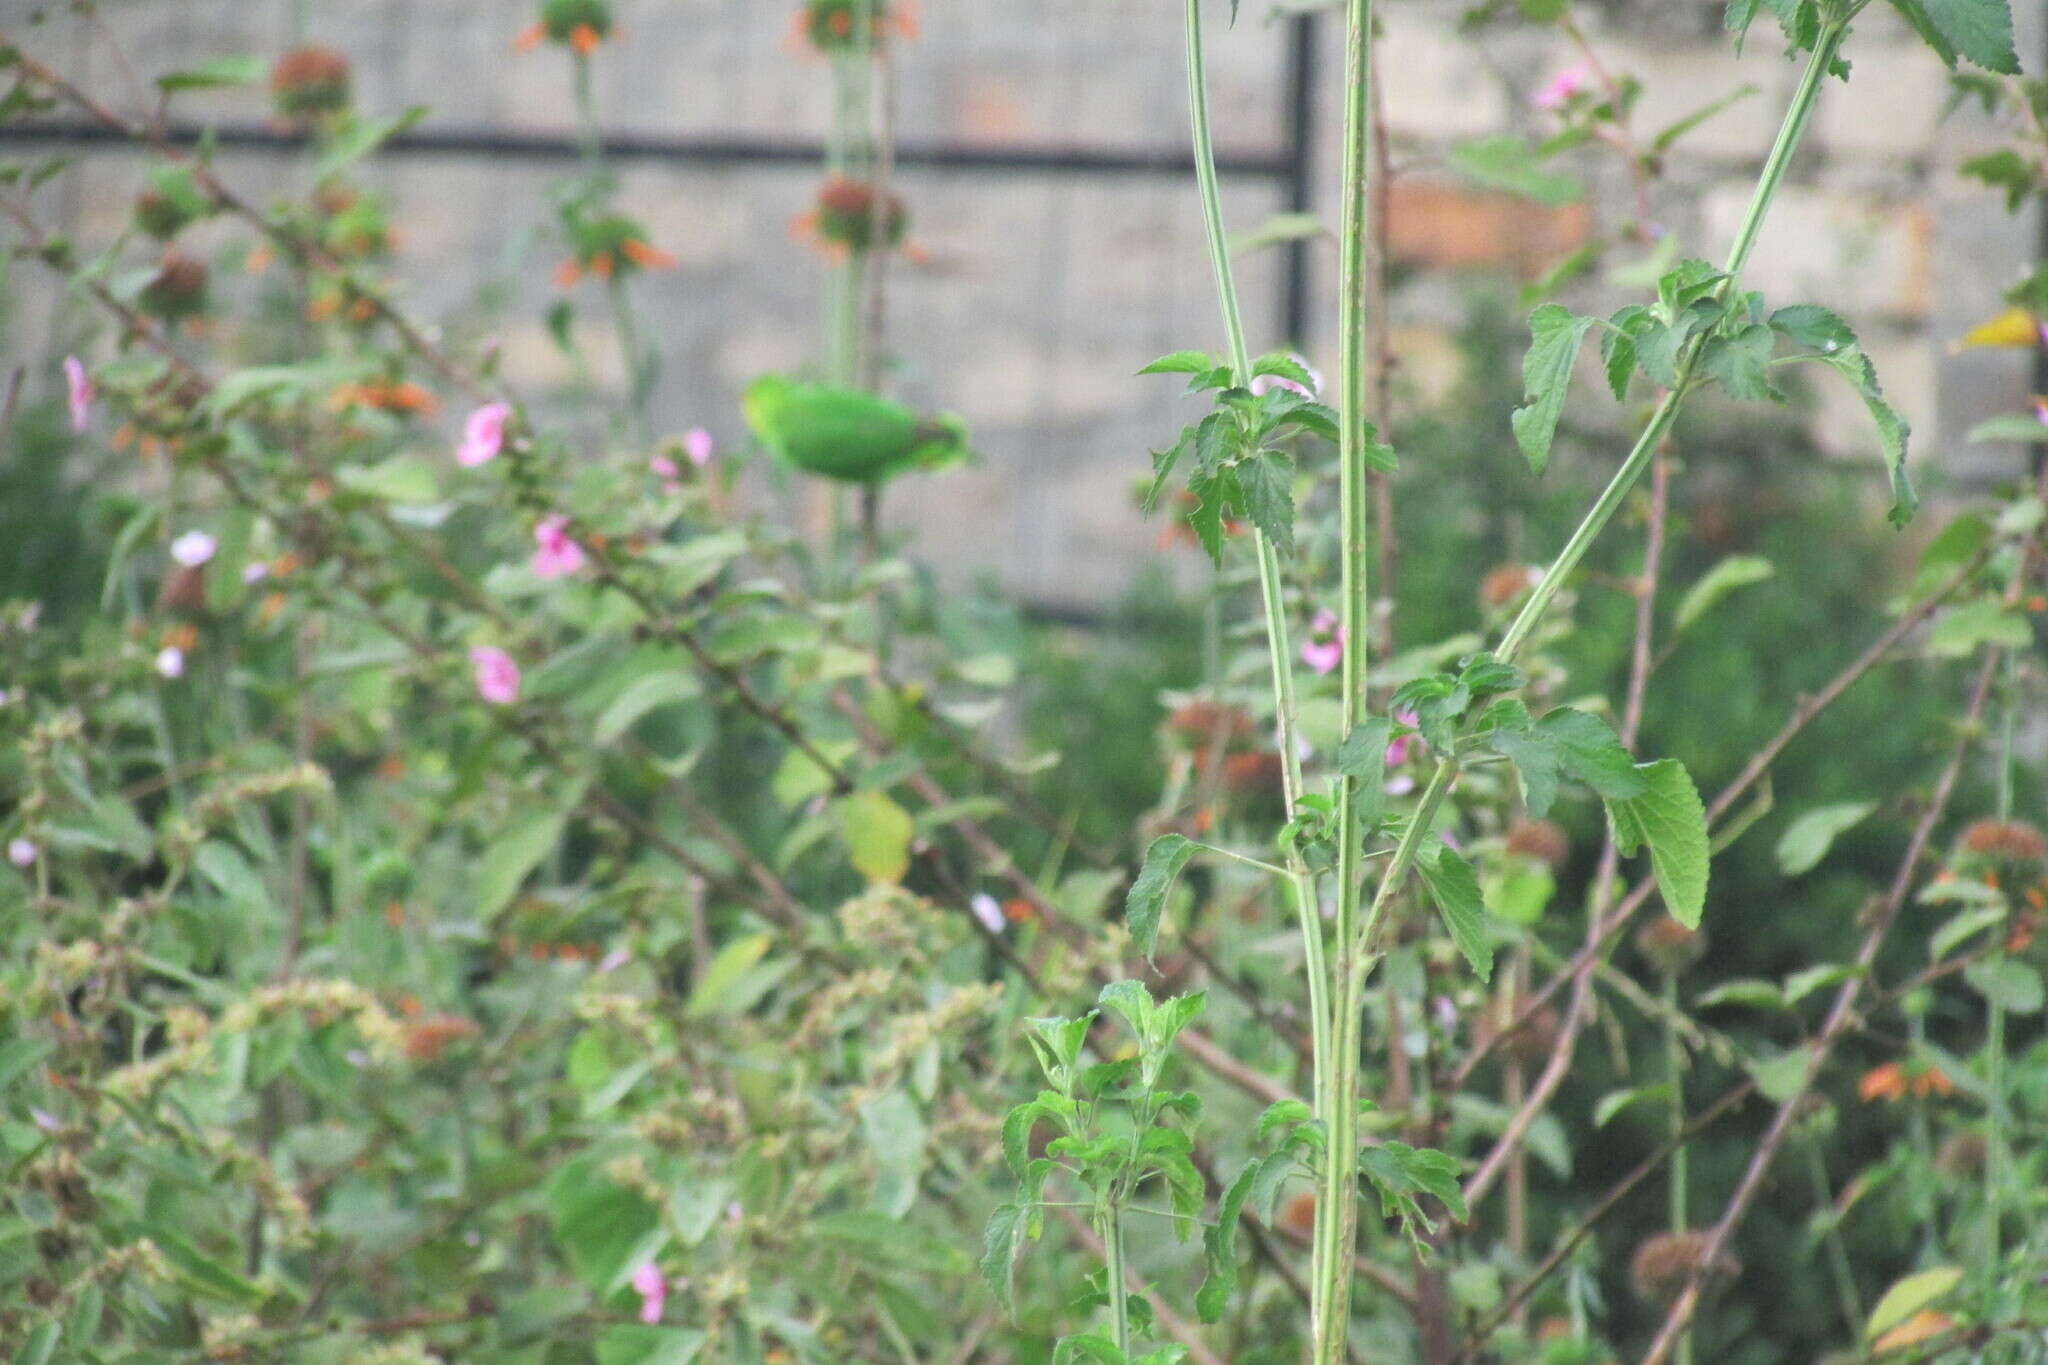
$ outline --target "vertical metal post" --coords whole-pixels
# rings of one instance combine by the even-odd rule
[[[1287,174],[1284,186],[1286,212],[1308,213],[1313,202],[1316,75],[1320,16],[1310,11],[1287,20],[1288,40],[1285,92],[1287,107],[1285,115]],[[1305,351],[1310,343],[1310,305],[1311,239],[1298,239],[1286,243],[1280,290],[1281,337]]]

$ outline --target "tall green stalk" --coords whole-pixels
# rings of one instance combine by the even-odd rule
[[[1252,370],[1224,228],[1209,113],[1199,0],[1185,0],[1186,52],[1194,162],[1214,277],[1236,382],[1248,384]],[[1279,556],[1268,536],[1254,528],[1253,535],[1276,715],[1286,809],[1292,812],[1302,791],[1296,696]],[[1328,1132],[1333,1128],[1331,1066],[1336,1053],[1332,1045],[1327,952],[1314,880],[1297,852],[1288,851],[1286,878],[1302,938],[1308,987],[1313,1067],[1313,1108]],[[1318,1200],[1312,1267],[1313,1284],[1323,1286],[1329,1253],[1325,1241],[1332,1203]],[[1317,1328],[1329,1317],[1319,1297],[1314,1305]]]
[[[1348,0],[1346,13],[1345,114],[1340,250],[1338,390],[1340,523],[1341,729],[1348,736],[1365,713],[1370,641],[1368,545],[1366,266],[1371,214],[1370,180],[1373,0]],[[1351,1256],[1356,1239],[1359,1156],[1356,1128],[1364,973],[1358,969],[1362,945],[1357,928],[1363,881],[1357,778],[1339,777],[1337,816],[1337,911],[1334,925],[1336,1002],[1333,1006],[1326,1153],[1318,1223],[1320,1259],[1312,1286],[1315,1365],[1341,1365],[1346,1360],[1352,1284]]]
[[[1668,1115],[1672,1151],[1669,1170],[1669,1227],[1672,1234],[1685,1234],[1689,1229],[1689,1155],[1685,1139],[1686,1117],[1684,1082],[1684,1050],[1678,1027],[1680,1015],[1676,972],[1667,971],[1663,974],[1662,997],[1665,1006],[1664,1041],[1666,1080],[1670,1088]],[[1689,1325],[1677,1340],[1674,1355],[1676,1365],[1692,1365],[1692,1333]]]
[[[1696,336],[1686,346],[1677,363],[1675,380],[1656,407],[1628,455],[1547,570],[1494,651],[1501,660],[1510,662],[1540,621],[1555,596],[1648,467],[1688,395],[1703,341]],[[1809,123],[1823,81],[1846,32],[1847,15],[1837,15],[1822,27],[1728,255],[1721,295],[1726,296],[1753,249],[1770,206]],[[1370,971],[1374,941],[1385,921],[1386,907],[1410,870],[1455,775],[1455,757],[1441,759],[1397,848],[1360,929],[1366,946],[1353,971]]]

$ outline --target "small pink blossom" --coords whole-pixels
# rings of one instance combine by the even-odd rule
[[[508,653],[495,647],[479,646],[469,650],[477,691],[483,699],[496,705],[509,705],[517,701],[521,683],[521,670]]]
[[[1309,639],[1300,646],[1300,656],[1307,665],[1319,675],[1326,675],[1338,667],[1343,657],[1346,634],[1335,615],[1327,610],[1319,610],[1311,620]]]
[[[95,395],[95,389],[82,362],[75,356],[67,356],[62,363],[67,382],[69,414],[73,432],[83,433],[89,424],[91,404]]]
[[[534,536],[537,547],[531,562],[533,573],[544,579],[562,577],[577,573],[585,564],[585,551],[567,532],[568,517],[557,514],[543,518],[535,527]]]
[[[16,837],[10,841],[7,847],[8,861],[18,868],[26,868],[34,864],[40,854],[37,845],[32,841],[24,837]]]
[[[713,458],[715,447],[713,437],[706,429],[700,427],[692,429],[685,433],[682,443],[685,454],[692,464],[700,468],[707,466]]]
[[[632,951],[623,947],[611,949],[597,964],[597,971],[601,974],[613,972],[627,965],[632,959]]]
[[[166,646],[160,650],[155,659],[155,669],[165,679],[177,679],[182,677],[186,661],[184,651],[176,646]]]
[[[2032,408],[2037,421],[2048,426],[2048,397],[2036,396],[2032,402]]]
[[[241,572],[241,579],[244,584],[251,585],[263,581],[270,574],[270,565],[266,562],[259,560],[245,565]]]
[[[664,1312],[667,1286],[660,1269],[650,1261],[643,1264],[634,1271],[630,1285],[642,1300],[639,1317],[642,1324],[653,1325],[660,1323]]]
[[[170,555],[175,562],[186,568],[198,568],[210,562],[219,547],[215,538],[203,531],[191,530],[177,537],[171,544]]]
[[[1302,356],[1295,354],[1290,357],[1310,376],[1311,384],[1307,388],[1298,382],[1278,375],[1266,374],[1255,376],[1249,387],[1253,395],[1262,395],[1276,388],[1291,391],[1309,399],[1315,399],[1324,381],[1322,375],[1311,367]]]
[[[680,492],[682,487],[680,480],[681,469],[674,460],[665,455],[657,454],[650,458],[649,465],[650,470],[662,479],[662,485],[664,493],[673,494]]]
[[[1582,60],[1556,74],[1531,100],[1534,107],[1548,111],[1559,111],[1576,95],[1585,90],[1595,80],[1596,72],[1590,61]]]
[[[1396,737],[1389,743],[1385,755],[1385,763],[1388,768],[1397,767],[1406,761],[1411,749],[1417,741],[1417,736],[1413,734],[1405,734]],[[1395,714],[1394,719],[1403,725],[1414,726],[1419,718],[1413,711],[1404,710]]]
[[[990,934],[1000,935],[1006,927],[1006,919],[1002,908],[995,898],[985,892],[974,894],[970,901],[970,907],[975,917]]]
[[[455,456],[457,463],[465,467],[477,467],[497,457],[503,449],[506,425],[511,415],[509,403],[495,402],[478,408],[469,415],[465,422],[463,437]]]

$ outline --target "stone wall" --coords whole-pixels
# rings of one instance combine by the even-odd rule
[[[898,269],[889,306],[896,389],[909,400],[960,412],[973,426],[986,463],[892,493],[888,519],[957,577],[990,574],[1039,602],[1085,608],[1115,596],[1145,564],[1167,562],[1130,496],[1150,449],[1179,428],[1171,384],[1129,376],[1163,350],[1220,346],[1192,183],[1182,175],[904,169],[899,176],[927,262]],[[1925,483],[1991,479],[2016,468],[2014,452],[1961,444],[1969,424],[2024,403],[2028,358],[2014,353],[1947,354],[1945,342],[1985,313],[2034,254],[2035,229],[1953,168],[1989,132],[1962,115],[1944,120],[1946,81],[1936,60],[1880,5],[1858,24],[1854,81],[1827,91],[1813,136],[1766,230],[1749,282],[1775,300],[1835,303],[1865,337],[1889,391],[1914,424]],[[1383,78],[1399,168],[1391,236],[1398,264],[1429,267],[1396,297],[1396,331],[1413,402],[1445,388],[1473,272],[1537,273],[1585,235],[1606,232],[1628,193],[1611,159],[1583,153],[1575,166],[1597,186],[1590,206],[1547,211],[1474,189],[1443,169],[1448,140],[1550,128],[1529,97],[1572,54],[1548,31],[1459,32],[1457,3],[1399,0],[1384,5]],[[1186,136],[1179,7],[1157,0],[922,0],[922,37],[900,52],[900,133],[912,141],[1180,151]],[[824,263],[787,230],[818,178],[806,166],[633,162],[622,174],[626,202],[680,267],[648,280],[643,299],[665,357],[657,414],[667,430],[703,423],[728,443],[743,439],[734,394],[759,370],[800,367],[817,352]],[[405,235],[398,270],[415,310],[452,321],[499,296],[508,375],[536,392],[563,379],[539,318],[553,297],[546,192],[567,166],[546,160],[409,155],[384,159],[366,174],[393,196]],[[791,51],[784,0],[618,0],[623,37],[600,54],[602,115],[617,132],[816,137],[828,120],[826,68]],[[1745,82],[1759,90],[1689,138],[1656,191],[1652,216],[1696,255],[1723,251],[1796,73],[1766,21],[1739,58],[1715,28],[1721,0],[1644,0],[1609,6],[1590,36],[1610,67],[1646,84],[1635,126],[1648,133]],[[355,0],[312,7],[312,33],[354,57],[361,105],[374,113],[430,104],[430,126],[565,132],[572,120],[567,62],[550,50],[515,56],[511,38],[532,16],[526,0]],[[104,17],[134,63],[150,71],[287,44],[290,5],[256,0],[134,0]],[[1218,140],[1231,152],[1278,151],[1285,139],[1285,31],[1247,0],[1240,24],[1210,41]],[[132,155],[93,151],[56,191],[75,233],[94,242],[116,229],[140,166]],[[126,77],[78,21],[56,17],[24,38],[99,89],[120,92]],[[1325,15],[1316,88],[1318,206],[1333,208],[1340,45]],[[1281,254],[1267,250],[1239,265],[1255,346],[1278,345]],[[1862,455],[1870,439],[1847,394],[1826,389],[1811,424],[1821,451]],[[1282,205],[1275,182],[1234,177],[1225,187],[1232,226],[1250,228]],[[1307,350],[1327,370],[1334,246],[1312,248],[1318,321]],[[244,184],[273,187],[295,173],[286,157],[238,150],[223,163]],[[594,294],[581,307],[601,383],[620,383]],[[247,123],[264,116],[257,93],[195,98],[192,109]],[[49,298],[32,298],[15,341],[65,326]],[[2043,50],[2040,7],[2024,4],[2023,53]],[[1622,296],[1593,286],[1574,301],[1612,307]]]

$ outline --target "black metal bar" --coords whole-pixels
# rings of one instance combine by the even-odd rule
[[[1308,213],[1313,205],[1315,118],[1319,15],[1304,13],[1289,21],[1286,131],[1288,166],[1285,184],[1287,212]],[[1299,239],[1286,243],[1281,288],[1281,335],[1305,351],[1310,346],[1311,240]]]
[[[983,145],[914,141],[901,143],[895,157],[897,166],[1010,173],[1186,175],[1194,170],[1190,154],[1183,150],[1116,150],[1060,145]],[[824,161],[824,146],[816,141],[745,136],[667,137],[619,133],[603,138],[603,150],[609,158],[718,165],[775,164],[815,167]],[[411,129],[386,141],[380,151],[395,155],[481,155],[538,160],[575,160],[581,153],[574,139],[551,133],[448,127]],[[293,133],[260,125],[234,124],[208,127],[173,123],[164,134],[174,144],[191,147],[207,135],[220,147],[283,151],[300,149],[305,139]],[[100,125],[74,121],[39,121],[0,128],[0,143],[36,142],[95,145],[132,141]],[[1218,169],[1222,174],[1278,180],[1291,185],[1300,172],[1295,155],[1283,153],[1219,154]]]

